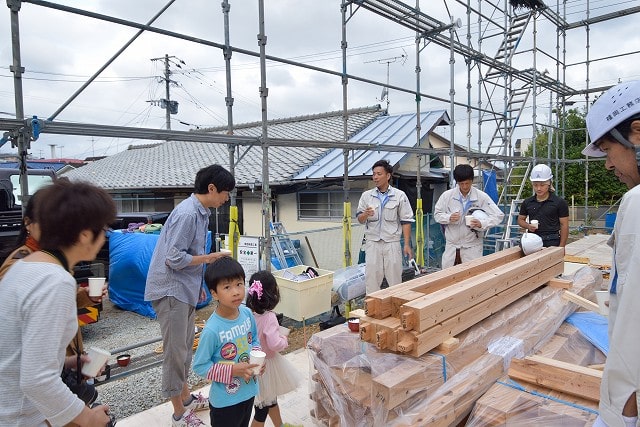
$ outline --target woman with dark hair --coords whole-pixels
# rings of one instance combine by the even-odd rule
[[[62,425],[72,422],[81,426],[104,426],[110,422],[107,406],[87,407],[63,382],[60,374],[65,366],[77,363],[75,356],[65,358],[65,349],[77,332],[76,303],[77,284],[70,271],[80,262],[94,260],[104,242],[106,226],[115,219],[115,203],[105,191],[87,183],[73,183],[62,179],[37,191],[37,201],[34,205],[34,216],[40,229],[40,249],[17,261],[6,273],[0,284],[0,341],[4,343],[0,348],[0,409],[0,425],[38,425]]]

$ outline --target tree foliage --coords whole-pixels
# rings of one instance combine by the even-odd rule
[[[551,136],[551,167],[555,176],[557,166],[558,174],[553,179],[558,191],[562,189],[561,181],[564,174],[564,198],[571,203],[572,197],[576,204],[585,204],[585,188],[587,161],[581,153],[586,144],[586,130],[585,113],[575,108],[557,116],[558,124]],[[627,190],[626,186],[620,182],[611,171],[605,169],[604,160],[588,161],[588,205],[610,205],[615,203]],[[536,131],[536,157],[538,163],[548,163],[549,131],[546,127]],[[525,156],[533,157],[533,144],[526,149]],[[563,134],[564,136],[564,156],[566,162],[562,161]]]

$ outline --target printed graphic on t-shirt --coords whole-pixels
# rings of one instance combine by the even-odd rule
[[[232,395],[236,393],[237,393],[240,388],[241,383],[239,378],[235,377],[234,377],[231,384],[227,384],[225,388],[226,388],[227,395],[228,394]]]

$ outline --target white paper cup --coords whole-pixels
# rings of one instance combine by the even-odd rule
[[[599,291],[595,291],[596,298],[598,303],[599,309],[600,314],[604,316],[608,316],[609,312],[609,307],[604,303],[609,301],[609,291],[607,290],[603,290]]]
[[[538,224],[539,224],[538,220],[531,220],[530,223],[530,225],[534,227],[534,229],[537,229],[538,228]]]
[[[95,347],[91,347],[86,351],[90,359],[90,362],[83,364],[81,371],[83,375],[88,377],[93,378],[99,374],[100,370],[106,363],[108,359],[111,355],[109,351],[105,350]]]
[[[288,336],[290,332],[290,329],[282,326],[279,326],[280,334],[283,336]]]
[[[474,218],[473,215],[466,215],[465,218],[465,223],[467,226],[471,226],[471,223]]]
[[[89,289],[89,297],[98,297],[102,296],[102,292],[106,279],[105,277],[88,277]]]
[[[266,355],[267,354],[262,351],[256,350],[251,350],[250,355],[250,364],[256,364],[260,365],[254,368],[254,375],[259,375],[261,368],[264,363]]]

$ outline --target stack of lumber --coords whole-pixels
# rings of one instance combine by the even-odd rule
[[[562,273],[564,268],[563,259],[565,249],[556,247],[546,248],[528,256],[522,256],[520,249],[516,247],[484,257],[477,260],[435,273],[370,295],[365,300],[366,315],[360,318],[361,339],[375,344],[379,348],[417,356],[421,356],[447,340],[541,286]]]
[[[507,376],[503,377],[490,388],[476,403],[465,426],[472,427],[515,425],[553,425],[590,426],[596,418],[602,372],[588,367],[600,364],[604,359],[604,355],[592,345],[571,325],[563,323],[554,336],[540,350],[537,355],[518,359],[512,359]]]
[[[343,325],[314,334],[307,345],[313,366],[312,381],[313,417],[324,426],[444,426],[455,425],[468,416],[474,404],[507,370],[512,357],[524,358],[538,350],[551,338],[567,316],[576,309],[576,305],[560,297],[568,282],[553,279],[562,269],[563,249],[548,248],[524,258],[518,249],[511,249],[409,281],[370,295],[366,303],[367,314],[361,312],[361,334],[352,333]],[[586,274],[570,288],[576,296],[591,291],[595,281],[594,275]],[[542,286],[551,281],[559,287]]]

